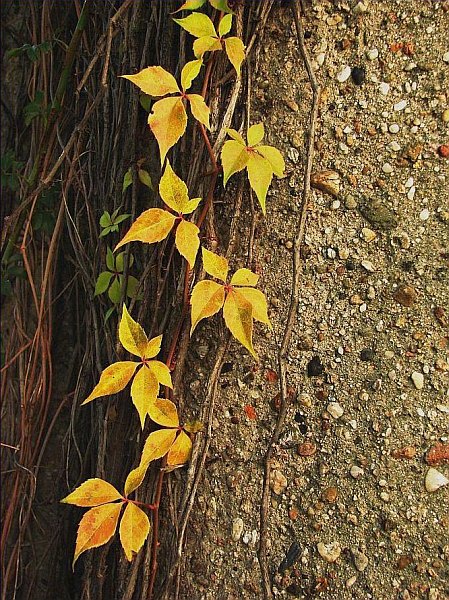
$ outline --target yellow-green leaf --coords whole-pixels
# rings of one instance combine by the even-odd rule
[[[175,428],[179,426],[179,421],[177,409],[174,403],[169,400],[156,398],[151,402],[148,408],[148,414],[153,421],[158,424],[165,427]]]
[[[209,2],[216,10],[221,11],[227,13],[232,13],[232,11],[228,4],[227,0],[209,0]]]
[[[193,81],[198,75],[200,71],[203,64],[201,59],[197,59],[186,63],[181,72],[181,84],[183,91],[188,90],[191,86]]]
[[[167,464],[170,466],[175,466],[185,464],[189,459],[191,454],[192,448],[192,443],[188,435],[183,431],[181,431],[174,442],[169,451],[167,457]]]
[[[223,310],[223,314],[226,325],[236,339],[257,359],[257,356],[253,347],[252,339],[253,323],[253,312],[252,305],[240,294],[235,290],[231,290],[228,294],[224,303]]]
[[[148,517],[139,507],[132,503],[128,502],[120,523],[119,533],[121,543],[128,561],[132,561],[135,554],[138,553],[148,536],[150,529],[150,523]]]
[[[203,280],[196,284],[192,291],[191,300],[191,329],[190,333],[192,334],[195,328],[200,321],[217,313],[223,305],[225,294],[223,286],[211,280]]]
[[[248,146],[252,147],[259,143],[263,139],[264,135],[264,127],[263,123],[259,123],[249,127],[247,134]]]
[[[99,397],[117,393],[124,389],[134,374],[135,370],[140,364],[136,362],[125,361],[114,363],[106,368],[101,374],[99,383],[95,387],[91,393],[82,404],[86,404]]]
[[[166,167],[159,184],[159,190],[161,198],[169,208],[178,213],[184,213],[184,208],[188,205],[189,199],[187,186],[182,179],[175,174],[168,160],[167,161]]]
[[[195,37],[198,38],[205,36],[217,36],[213,23],[209,17],[203,13],[194,13],[182,19],[173,19],[174,21],[189,33]]]
[[[159,146],[161,158],[161,166],[169,149],[176,144],[185,131],[187,126],[187,115],[181,97],[175,97],[165,98],[156,102],[152,108],[152,112],[148,118],[148,123],[157,140]]]
[[[247,166],[249,159],[249,154],[245,146],[238,141],[233,140],[229,140],[224,143],[221,155],[221,159],[223,168],[224,180],[224,185],[226,185],[227,181],[233,174],[242,170]]]
[[[249,286],[253,287],[257,285],[259,279],[259,275],[255,274],[250,270],[246,268],[241,268],[236,271],[232,277],[230,283],[232,285],[245,286]]]
[[[193,44],[193,50],[195,57],[200,58],[207,52],[220,51],[222,47],[220,40],[214,36],[204,36],[195,40]]]
[[[241,39],[237,37],[229,37],[224,39],[225,46],[225,50],[229,60],[235,69],[238,75],[240,75],[240,69],[241,65],[245,58],[245,47]]]
[[[134,377],[131,388],[131,395],[132,401],[138,411],[142,429],[144,428],[146,415],[147,415],[150,404],[156,399],[159,391],[159,383],[153,372],[144,365],[140,369]]]
[[[203,265],[206,272],[210,275],[224,282],[226,281],[227,276],[229,268],[229,264],[226,258],[218,255],[202,247],[202,255]]]
[[[145,349],[143,357],[147,359],[153,358],[159,354],[161,347],[163,335],[160,335],[156,337],[149,340],[147,345]]]
[[[122,77],[129,80],[136,85],[146,94],[153,96],[164,96],[171,93],[180,93],[178,85],[174,77],[168,72],[160,66],[152,66],[146,68],[134,75],[123,75]]]
[[[206,0],[186,0],[182,6],[171,14],[174,14],[183,10],[195,10],[201,7],[205,4]]]
[[[203,198],[195,198],[188,200],[188,201],[184,207],[183,213],[184,215],[192,213],[198,206],[202,199]]]
[[[208,129],[210,129],[210,125],[209,121],[210,115],[210,109],[206,104],[202,96],[198,94],[187,94],[187,99],[189,100],[190,104],[191,111],[194,118],[201,123]]]
[[[127,233],[117,245],[114,250],[116,250],[122,246],[132,241],[138,241],[148,243],[154,243],[165,239],[173,227],[175,220],[175,216],[167,211],[157,208],[153,208],[143,212],[134,222]]]
[[[262,155],[270,164],[275,175],[281,178],[284,174],[285,167],[285,163],[281,153],[277,148],[270,146],[264,145],[260,145],[256,147],[256,151]]]
[[[250,287],[250,288],[244,287],[246,288],[239,288],[235,291],[239,294],[243,295],[246,300],[252,305],[253,311],[253,317],[254,319],[267,325],[272,329],[272,326],[268,316],[267,301],[265,295],[259,290]]]
[[[121,498],[122,496],[110,483],[98,478],[92,478],[83,483],[70,494],[68,496],[61,500],[61,503],[73,504],[77,506],[86,507],[91,507],[115,501]]]
[[[153,372],[160,384],[172,389],[173,387],[171,377],[170,370],[167,365],[160,361],[152,360],[147,363],[147,367]]]
[[[162,429],[154,432],[148,436],[144,446],[140,462],[140,466],[148,465],[151,462],[164,456],[168,451],[172,445],[175,439],[177,431],[176,429]]]
[[[226,131],[229,136],[235,140],[239,142],[245,147],[246,147],[246,143],[244,139],[241,134],[237,131],[231,128],[227,128]]]
[[[140,465],[136,468],[131,471],[128,475],[125,484],[125,490],[124,488],[125,496],[127,497],[140,486],[144,479],[148,468],[148,464],[144,465]]]
[[[197,253],[200,245],[199,234],[200,230],[195,224],[184,220],[181,220],[176,230],[175,241],[176,246],[181,255],[187,260],[190,269],[192,269],[195,263]]]
[[[151,190],[153,190],[153,186],[152,182],[151,177],[148,172],[144,169],[139,169],[138,172],[138,177],[141,183],[147,187]]]
[[[266,211],[266,197],[268,189],[272,179],[273,172],[270,163],[264,158],[253,151],[251,152],[247,168],[250,185],[256,194],[264,214]]]
[[[143,358],[148,344],[148,339],[143,329],[130,315],[125,305],[123,305],[123,310],[121,320],[119,326],[119,338],[123,347],[130,353]]]
[[[227,34],[228,34],[231,29],[232,25],[232,14],[226,14],[221,20],[219,24],[218,32],[220,37],[222,37]]]
[[[110,503],[95,507],[86,512],[82,518],[79,525],[75,551],[72,567],[74,567],[76,561],[83,552],[89,549],[98,547],[106,543],[111,539],[115,532],[118,520],[123,503]]]

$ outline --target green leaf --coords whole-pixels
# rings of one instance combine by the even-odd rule
[[[125,252],[121,252],[116,255],[115,260],[115,268],[114,270],[119,273],[123,273],[124,268],[124,264]]]
[[[151,96],[142,92],[139,97],[139,100],[140,104],[145,111],[149,113],[151,110],[153,99]]]
[[[209,17],[202,13],[194,13],[183,19],[173,19],[174,21],[189,33],[195,37],[198,38],[205,36],[217,36],[213,23]]]
[[[209,0],[209,2],[216,10],[224,12],[233,14],[233,12],[229,6],[227,0]]]
[[[200,71],[203,64],[201,59],[197,59],[186,63],[182,70],[181,75],[181,86],[184,91],[188,90],[191,86],[193,81],[198,75]]]
[[[138,175],[140,182],[151,190],[154,190],[151,178],[148,172],[144,169],[139,169],[138,171]]]
[[[121,294],[121,281],[119,281],[119,278],[115,277],[108,291],[108,295],[110,299],[114,304],[118,304],[120,302]]]
[[[142,297],[141,295],[137,296],[137,291],[139,286],[139,282],[138,279],[133,276],[129,276],[128,279],[127,289],[126,292],[128,297],[131,298],[141,299]]]
[[[179,9],[178,9],[171,14],[174,14],[183,10],[195,10],[201,7],[205,4],[206,0],[186,0]]]
[[[104,228],[105,227],[111,226],[113,221],[112,221],[110,213],[107,211],[105,211],[101,217],[99,222],[100,226]]]
[[[100,273],[97,279],[94,293],[94,297],[98,295],[102,294],[106,291],[109,286],[113,273],[107,271],[103,271],[105,272]]]
[[[126,192],[125,191],[132,183],[132,174],[131,167],[125,174],[124,176],[122,188],[122,192]]]
[[[116,307],[115,306],[111,306],[107,311],[104,316],[104,324],[106,324],[109,319],[116,309]]]
[[[115,218],[114,219],[114,224],[117,225],[119,224],[130,217],[131,217],[131,214],[122,214],[124,215],[120,215]]]
[[[247,134],[248,146],[252,147],[261,142],[264,136],[264,127],[263,123],[259,123],[249,127]]]
[[[109,270],[114,271],[115,271],[115,258],[113,252],[108,246],[107,250],[106,259],[106,264]]]
[[[101,238],[107,236],[113,230],[113,226],[109,227],[107,227],[102,230],[99,236]]]

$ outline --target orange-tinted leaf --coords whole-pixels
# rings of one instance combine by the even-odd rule
[[[177,213],[184,213],[184,209],[189,202],[188,191],[187,187],[183,180],[178,177],[174,172],[168,160],[167,161],[166,167],[159,184],[159,188],[160,196],[167,206]]]
[[[160,335],[156,337],[149,340],[145,349],[144,354],[143,356],[147,359],[153,358],[159,354],[161,347],[162,339],[163,335]]]
[[[148,118],[148,123],[157,140],[159,146],[162,165],[169,149],[176,144],[176,143],[185,132],[187,124],[187,115],[181,97],[175,97],[165,98],[155,103],[152,108],[152,112]]]
[[[247,134],[248,146],[254,146],[262,140],[264,136],[264,127],[263,123],[259,123],[249,127]]]
[[[172,389],[173,387],[171,377],[170,370],[167,365],[160,361],[152,360],[147,363],[147,367],[153,372],[160,384],[168,387]]]
[[[231,290],[228,294],[224,303],[223,310],[223,314],[226,325],[236,339],[256,358],[257,358],[252,342],[253,320],[253,312],[252,305],[240,294],[235,290]]]
[[[133,380],[131,388],[131,395],[132,401],[138,411],[142,429],[144,428],[145,420],[150,404],[156,399],[159,391],[159,384],[153,372],[144,365],[137,373]]]
[[[185,0],[187,1],[183,3],[181,7],[172,13],[173,14],[174,14],[183,10],[195,10],[201,7],[205,4],[206,0]]]
[[[119,533],[121,543],[128,561],[132,561],[134,554],[138,553],[148,536],[150,529],[150,523],[148,517],[139,507],[132,503],[128,502],[120,523]]]
[[[72,567],[80,555],[85,551],[89,549],[98,547],[106,543],[111,539],[115,532],[118,520],[123,503],[110,503],[95,507],[86,512],[82,518],[79,525],[75,551],[74,557]]]
[[[238,141],[233,140],[229,140],[224,143],[221,155],[221,159],[223,168],[224,180],[224,185],[226,185],[227,181],[233,174],[242,170],[247,166],[249,159],[249,154],[245,146]]]
[[[154,432],[148,436],[144,446],[140,462],[140,466],[147,465],[152,461],[163,457],[168,451],[172,445],[175,439],[177,431],[176,429],[162,429]]]
[[[192,334],[195,328],[200,321],[217,313],[223,305],[225,294],[223,286],[211,280],[203,280],[196,284],[192,291],[191,300],[191,329],[190,333]]]
[[[124,389],[132,377],[139,364],[138,362],[124,361],[115,363],[109,366],[102,372],[99,382],[91,393],[82,404],[86,404],[95,399],[102,396],[114,394],[119,392]]]
[[[253,287],[257,285],[259,279],[259,275],[255,274],[250,270],[246,268],[241,268],[236,271],[232,277],[230,283],[232,285],[245,286],[249,286]]]
[[[183,431],[181,431],[171,447],[168,453],[167,458],[167,464],[170,466],[182,465],[188,461],[190,457],[192,448],[192,443],[188,435]]]
[[[139,465],[136,469],[133,469],[128,475],[125,484],[125,490],[124,488],[125,496],[127,497],[140,486],[144,479],[148,468],[148,463],[143,465]]]
[[[210,118],[210,110],[206,104],[202,96],[198,94],[187,94],[187,98],[190,103],[190,107],[194,118],[201,123],[208,129],[210,129],[209,116]]]
[[[177,227],[175,237],[175,243],[178,250],[187,261],[191,270],[193,268],[198,250],[200,245],[199,234],[200,230],[195,224],[184,220],[182,220]]]
[[[133,241],[137,241],[149,243],[154,243],[165,239],[173,227],[176,217],[167,211],[157,208],[153,208],[143,212],[135,221],[125,236],[117,245],[115,250],[129,242]]]
[[[243,295],[245,299],[252,305],[253,311],[253,318],[267,325],[272,329],[272,326],[268,316],[266,296],[259,290],[252,288],[239,288],[235,290],[238,294]]]
[[[246,147],[246,143],[244,139],[241,134],[237,131],[231,128],[227,128],[226,131],[229,136],[235,140],[241,143],[242,145]]]
[[[195,37],[198,38],[205,36],[217,36],[213,23],[209,17],[203,13],[194,13],[183,19],[174,19],[174,21],[189,33]]]
[[[157,398],[151,402],[148,408],[148,414],[153,421],[161,426],[175,428],[179,426],[179,421],[177,409],[174,403],[169,400]]]
[[[245,58],[245,47],[241,39],[237,37],[229,37],[224,39],[225,46],[225,50],[229,60],[235,69],[238,76],[240,73],[240,68],[242,63]]]
[[[214,36],[203,36],[203,37],[196,39],[193,44],[193,49],[194,55],[198,58],[202,58],[206,52],[220,51],[222,48],[220,40]]]
[[[220,256],[202,247],[202,255],[203,265],[206,272],[210,275],[224,282],[226,281],[227,276],[229,268],[229,264],[226,258]]]
[[[226,14],[221,20],[219,24],[218,32],[220,37],[222,37],[229,33],[231,29],[232,25],[232,14]]]
[[[134,75],[123,75],[122,77],[129,80],[139,87],[144,93],[153,96],[164,96],[171,93],[180,93],[178,85],[174,77],[168,72],[160,66],[152,66],[146,68]]]
[[[73,504],[77,506],[86,507],[91,507],[115,501],[121,498],[122,496],[110,483],[98,478],[92,478],[83,483],[70,494],[68,496],[61,500],[61,503]]]
[[[281,178],[284,174],[285,167],[285,163],[281,153],[277,148],[270,146],[263,145],[259,145],[256,149],[258,153],[262,154],[263,157],[267,159],[270,164],[275,175]]]
[[[122,316],[119,327],[119,338],[122,345],[130,353],[140,357],[144,357],[146,348],[148,344],[148,339],[142,327],[135,321],[131,317],[125,305],[123,307]]]
[[[198,75],[200,71],[203,64],[201,59],[197,59],[186,63],[181,72],[181,84],[183,91],[188,90],[191,86],[193,81]]]
[[[266,197],[268,189],[272,179],[273,172],[270,163],[266,159],[254,152],[251,152],[247,168],[250,185],[256,194],[264,214],[266,211]]]

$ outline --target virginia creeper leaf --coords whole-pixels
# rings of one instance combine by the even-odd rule
[[[195,37],[198,38],[205,36],[217,36],[213,22],[209,17],[203,13],[194,13],[182,19],[173,19],[174,21],[189,33]]]
[[[161,429],[152,433],[148,436],[144,446],[140,462],[140,466],[147,465],[152,461],[163,457],[169,450],[175,439],[177,431],[176,429]]]
[[[256,151],[262,155],[270,164],[275,175],[281,177],[284,175],[285,165],[282,155],[277,148],[270,146],[260,145],[256,147]]]
[[[224,180],[223,182],[225,186],[230,177],[237,172],[243,170],[247,165],[250,158],[245,146],[238,141],[234,140],[229,140],[224,143],[221,155],[222,167],[223,165]]]
[[[193,51],[196,58],[202,58],[205,52],[220,51],[222,47],[220,40],[215,36],[203,36],[203,37],[196,39],[193,44]]]
[[[252,305],[253,313],[253,318],[267,325],[272,329],[272,326],[268,316],[267,303],[265,295],[259,290],[249,287],[242,288],[237,288],[235,292],[244,296],[245,299]]]
[[[148,405],[148,414],[153,421],[158,424],[165,427],[175,428],[179,426],[179,421],[177,409],[174,403],[169,400],[156,398]]]
[[[126,497],[127,497],[140,486],[144,479],[147,471],[148,465],[140,465],[131,471],[128,475],[125,484],[124,492]]]
[[[147,367],[152,371],[157,379],[161,385],[163,385],[172,389],[173,387],[171,377],[170,370],[167,365],[161,362],[162,361],[152,360],[147,363]]]
[[[89,549],[98,547],[108,542],[114,534],[116,529],[118,520],[123,503],[110,503],[92,508],[83,515],[79,525],[73,562],[71,567],[74,567],[76,561],[83,552]]]
[[[205,4],[206,0],[187,0],[181,7],[172,13],[173,14],[174,14],[183,10],[195,10],[201,7]]]
[[[227,128],[226,131],[228,135],[236,141],[240,142],[242,145],[246,147],[246,143],[244,139],[241,134],[237,131],[231,128]]]
[[[149,95],[158,97],[173,93],[180,93],[178,85],[174,77],[168,72],[160,66],[151,66],[146,68],[134,75],[123,75],[122,77],[129,80],[140,88],[145,93]]]
[[[195,263],[197,253],[200,245],[199,234],[200,230],[195,224],[184,220],[182,220],[177,227],[175,237],[175,243],[178,250],[183,257],[187,260],[190,269],[192,269]]]
[[[249,161],[247,165],[248,176],[251,187],[255,192],[261,206],[264,215],[266,211],[266,195],[273,176],[273,172],[270,164],[267,159],[259,155],[255,152],[251,152]]]
[[[112,502],[121,498],[122,496],[110,483],[98,478],[92,478],[83,483],[70,494],[60,501],[61,503],[65,503],[83,507],[91,507]]]
[[[119,326],[119,338],[122,345],[126,350],[132,354],[143,358],[148,345],[148,339],[143,329],[130,315],[125,305],[123,305],[122,317]]]
[[[237,37],[229,37],[224,39],[226,53],[238,76],[240,73],[240,68],[242,63],[245,58],[245,47],[241,39]]]
[[[263,123],[259,123],[249,127],[247,134],[248,146],[254,146],[259,143],[260,143],[264,136],[264,127]]]
[[[202,199],[203,198],[192,198],[194,199],[189,199],[189,200],[185,206],[183,212],[184,215],[192,213],[198,206]]]
[[[224,286],[210,280],[203,280],[196,284],[192,291],[191,300],[191,329],[190,334],[192,334],[195,328],[200,321],[217,313],[222,308],[225,296]]]
[[[120,523],[119,533],[121,543],[128,561],[132,561],[134,554],[138,553],[148,536],[150,529],[150,523],[148,517],[139,507],[132,503],[128,502]]]
[[[106,267],[112,271],[115,271],[115,258],[113,252],[108,246],[106,254]]]
[[[109,286],[113,273],[107,271],[103,271],[105,272],[100,273],[97,279],[94,293],[94,297],[101,294],[105,292]]]
[[[206,272],[210,275],[224,282],[226,281],[227,276],[229,268],[229,264],[226,258],[220,256],[202,247],[202,255],[203,265]]]
[[[186,63],[181,72],[181,86],[183,91],[188,90],[191,86],[193,81],[198,75],[200,71],[203,64],[201,59],[197,59]]]
[[[198,420],[192,420],[194,421],[189,421],[184,424],[184,430],[190,433],[194,434],[196,433],[204,430],[204,423]]]
[[[232,13],[232,11],[228,4],[227,0],[209,0],[209,2],[216,10],[221,11],[227,13]]]
[[[236,339],[256,358],[257,358],[252,342],[253,320],[253,312],[252,305],[240,294],[235,290],[231,290],[228,294],[224,303],[223,310],[223,314],[226,325]]]
[[[140,363],[128,361],[114,363],[106,368],[101,374],[99,383],[95,387],[91,393],[82,404],[82,405],[86,404],[99,397],[117,393],[124,389],[132,377],[139,364]]]
[[[144,365],[137,373],[133,380],[131,387],[131,393],[132,401],[138,411],[142,429],[144,428],[146,416],[150,405],[157,397],[159,390],[159,383],[153,372]]]
[[[177,213],[184,214],[184,209],[187,205],[189,201],[187,184],[175,174],[168,160],[167,159],[166,167],[159,184],[159,191],[162,199],[167,206]]]
[[[132,183],[132,173],[131,168],[125,173],[122,186],[122,192],[124,192]]]
[[[206,105],[202,96],[198,94],[187,94],[187,99],[189,100],[192,113],[195,119],[201,123],[208,129],[210,129],[209,116],[210,118],[210,108]]]
[[[100,218],[99,223],[101,227],[107,227],[113,224],[112,222],[110,213],[107,211],[106,210]]]
[[[187,115],[182,100],[180,96],[161,99],[154,104],[152,113],[148,116],[148,123],[157,140],[159,146],[161,158],[161,166],[163,163],[166,155],[169,149],[176,144],[185,131],[187,126]]]
[[[165,210],[157,208],[153,208],[143,212],[134,222],[125,236],[117,245],[115,250],[132,241],[139,241],[149,243],[154,243],[165,239],[173,227],[175,220],[175,216]]]
[[[151,177],[148,172],[144,169],[139,169],[138,171],[138,175],[140,182],[151,190],[153,190],[153,186],[152,182]]]
[[[118,304],[120,302],[121,294],[121,284],[118,278],[116,277],[115,276],[108,290],[108,295],[110,299],[114,304]]]
[[[231,29],[232,25],[232,14],[226,14],[221,20],[219,24],[218,32],[220,37],[222,37],[229,33]]]
[[[147,359],[153,358],[159,354],[161,347],[163,335],[160,335],[148,341],[147,345],[142,356]]]
[[[181,465],[185,463],[189,460],[191,454],[192,446],[192,442],[188,435],[183,431],[181,431],[174,442],[169,451],[167,457],[167,464],[170,466]]]
[[[250,270],[246,268],[241,268],[236,271],[232,277],[230,283],[232,285],[245,286],[249,286],[253,287],[257,285],[259,279],[259,275],[255,274]]]
[[[130,298],[134,298],[141,299],[141,298],[140,294],[139,297],[136,296],[139,285],[139,281],[134,277],[132,276],[128,276],[127,288],[126,293],[129,299]]]

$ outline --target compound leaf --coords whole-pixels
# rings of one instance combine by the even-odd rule
[[[181,431],[174,442],[169,451],[167,457],[167,464],[170,466],[175,466],[185,464],[189,459],[191,454],[192,448],[192,442],[188,435],[183,431]]]
[[[119,533],[121,543],[128,561],[132,561],[135,554],[138,553],[147,538],[150,531],[150,523],[147,515],[137,506],[131,502],[128,502],[120,523]]]
[[[179,426],[179,421],[177,409],[174,403],[169,400],[156,398],[149,405],[148,410],[148,414],[153,421],[158,424],[165,427],[176,428]]]
[[[246,146],[239,141],[233,140],[229,140],[224,143],[221,155],[224,177],[224,185],[226,185],[227,181],[233,174],[242,170],[247,166],[249,159],[249,154],[246,148]]]
[[[166,155],[169,149],[176,144],[185,131],[187,126],[187,116],[181,96],[161,99],[152,106],[153,111],[148,118],[148,123],[157,140],[159,146],[161,158],[161,166],[163,163]]]
[[[136,362],[125,361],[114,363],[106,368],[101,374],[99,383],[95,387],[91,393],[82,404],[82,405],[86,404],[99,397],[117,393],[124,389],[134,374],[136,369],[140,364]]]
[[[115,532],[118,520],[123,503],[110,503],[92,508],[83,515],[79,525],[73,562],[71,567],[74,567],[76,561],[83,552],[89,549],[95,548],[105,544],[111,539]]]
[[[188,90],[191,86],[193,81],[198,75],[200,71],[203,64],[201,59],[197,59],[186,63],[181,72],[181,84],[183,91]]]
[[[230,290],[224,303],[223,310],[223,314],[226,325],[236,339],[256,358],[257,358],[252,342],[253,320],[253,309],[251,303],[247,301],[244,297],[235,290]]]
[[[210,275],[224,282],[226,281],[227,276],[229,268],[229,264],[226,258],[220,256],[202,247],[202,255],[203,265],[206,272]]]
[[[65,503],[83,507],[92,507],[112,502],[121,498],[122,496],[110,483],[98,478],[93,478],[84,482],[70,494],[60,501],[61,503]]]
[[[184,220],[182,220],[177,227],[175,237],[175,243],[178,250],[187,261],[191,270],[193,268],[198,250],[200,245],[199,234],[200,230],[195,224]]]
[[[173,227],[175,220],[175,216],[165,210],[157,208],[153,208],[145,211],[136,219],[125,236],[116,246],[115,250],[132,241],[138,241],[148,243],[154,243],[165,239]]]
[[[131,388],[131,395],[132,401],[138,411],[142,429],[144,428],[145,420],[150,404],[156,399],[159,391],[159,383],[153,372],[144,365],[137,373],[133,380]]]
[[[257,285],[259,279],[259,275],[255,274],[250,270],[246,268],[241,268],[236,271],[232,277],[230,283],[232,285],[245,286],[249,286],[253,287]]]
[[[254,150],[250,154],[249,161],[247,165],[247,168],[250,185],[256,194],[264,214],[266,211],[266,195],[273,176],[271,165],[268,160],[258,154]]]
[[[225,297],[224,287],[216,282],[209,280],[203,280],[196,284],[192,291],[191,300],[191,329],[190,334],[192,334],[195,328],[200,321],[217,313],[222,308]]]
[[[119,326],[119,338],[122,345],[126,350],[132,354],[143,358],[148,345],[148,339],[143,329],[130,315],[125,305],[123,305],[122,317]]]
[[[190,103],[190,107],[194,118],[201,123],[208,129],[210,129],[209,116],[210,118],[210,109],[205,103],[204,99],[201,95],[197,94],[187,94],[187,98]]]
[[[195,37],[198,38],[205,36],[217,36],[215,28],[213,23],[209,17],[203,13],[194,13],[182,19],[173,19],[174,21],[189,33]]]
[[[241,39],[237,37],[229,37],[224,39],[226,53],[238,76],[240,73],[240,69],[241,65],[245,58],[245,47]]]
[[[172,93],[180,93],[178,85],[174,77],[168,72],[160,66],[151,66],[146,68],[134,75],[123,75],[121,77],[129,80],[136,85],[147,95],[159,97]]]

